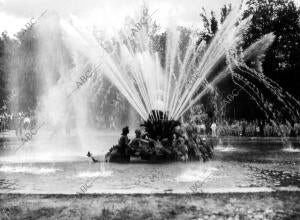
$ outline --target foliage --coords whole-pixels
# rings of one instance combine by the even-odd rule
[[[195,124],[205,123],[208,119],[208,116],[203,105],[204,104],[199,104],[195,105],[189,110],[187,114],[186,114],[188,118],[187,118],[190,123]]]
[[[219,27],[224,21],[227,16],[230,12],[232,7],[231,8],[231,4],[227,5],[225,5],[221,8],[220,19],[221,20],[218,20],[215,12],[213,11],[210,12],[210,14],[209,16],[204,8],[202,8],[202,12],[200,14],[200,18],[203,23],[204,28],[205,29],[201,31],[200,36],[200,40],[203,40],[209,43],[216,33],[218,31]]]
[[[30,26],[20,31],[12,38],[2,34],[2,39],[5,43],[4,50],[5,55],[1,62],[4,62],[5,70],[6,86],[8,91],[5,98],[8,102],[12,111],[27,111],[36,108],[41,94],[45,94],[47,87],[41,86],[46,79],[48,83],[57,81],[59,78],[60,66],[59,64],[63,62],[69,64],[66,68],[70,68],[71,62],[72,62],[62,42],[59,31],[48,31],[52,34],[49,40],[51,43],[55,42],[55,50],[49,45],[41,43],[38,38],[39,33],[36,28],[36,26]],[[40,53],[41,48],[49,50],[42,57]],[[54,78],[50,79],[49,73],[47,76],[47,71],[52,71]],[[38,61],[43,61],[42,64]]]
[[[184,116],[184,120],[196,125],[199,125],[203,123],[205,124],[207,128],[209,128],[212,122],[221,121],[223,120],[225,116],[224,107],[221,96],[218,91],[217,88],[215,88],[209,92],[201,101],[201,103],[198,103],[194,105],[191,109],[186,112]]]
[[[252,15],[252,24],[249,29],[248,33],[245,37],[245,46],[247,46],[265,34],[272,32],[276,35],[276,40],[268,54],[266,61],[265,70],[278,71],[284,71],[296,67],[298,60],[299,62],[300,48],[300,28],[299,24],[300,12],[293,1],[287,0],[248,0],[249,9],[245,12],[245,16]],[[267,74],[270,71],[266,71]]]
[[[248,0],[246,3],[248,7],[244,13],[244,18],[252,15],[252,21],[244,37],[244,42],[242,47],[246,48],[264,35],[273,32],[276,37],[275,41],[266,54],[262,69],[265,75],[275,81],[286,90],[299,99],[300,97],[300,92],[298,82],[298,70],[300,66],[300,27],[299,23],[300,19],[300,10],[292,0]],[[212,12],[208,15],[203,8],[200,18],[204,24],[204,29],[201,33],[201,38],[208,42],[212,39],[218,29],[232,8],[226,5],[221,8],[221,18],[218,20],[215,12]],[[235,117],[237,112],[239,118],[246,118],[250,119],[260,117],[258,116],[264,117],[258,108],[253,107],[253,103],[248,95],[242,93],[234,102],[233,104],[228,106],[226,109],[230,109],[229,115]],[[232,83],[226,81],[219,85],[224,87],[223,92],[228,88],[233,88]],[[246,110],[250,108],[254,109],[250,113]],[[266,88],[258,88],[263,92]],[[230,108],[234,105],[234,109]]]
[[[2,37],[0,39],[0,92],[1,106],[3,105],[5,101],[4,101],[7,95],[6,80],[6,74],[5,57],[5,37],[6,39],[5,33],[2,33]]]

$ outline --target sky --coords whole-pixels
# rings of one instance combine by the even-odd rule
[[[223,5],[229,3],[236,4],[241,0],[0,0],[0,32],[5,31],[11,36],[24,27],[26,23],[30,21],[30,18],[36,18],[46,10],[57,12],[62,18],[67,19],[71,16],[79,19],[86,27],[97,27],[101,29],[113,31],[121,27],[124,23],[126,16],[134,16],[137,12],[143,3],[145,3],[150,7],[150,12],[155,12],[153,18],[163,27],[167,26],[170,20],[175,20],[177,24],[192,27],[196,27],[201,26],[199,15],[202,7],[206,8],[208,12],[210,10],[218,11]],[[300,0],[295,0],[298,4]]]
[[[11,36],[24,27],[27,22],[29,22],[32,17],[36,18],[46,10],[51,12],[54,11],[58,13],[62,18],[68,19],[70,16],[78,18],[82,23],[88,27],[97,27],[100,29],[107,29],[114,30],[120,28],[124,23],[126,16],[134,16],[137,12],[143,3],[147,4],[151,13],[155,12],[152,17],[164,28],[172,18],[180,25],[183,25],[192,27],[200,25],[200,21],[199,14],[202,7],[206,8],[208,10],[218,10],[223,4],[231,2],[235,3],[240,0],[62,0],[0,0],[0,32],[5,31]]]

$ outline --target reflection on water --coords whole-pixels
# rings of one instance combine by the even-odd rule
[[[199,167],[199,166],[192,169],[189,169],[187,170],[176,178],[176,181],[181,182],[191,182],[202,181],[207,180],[208,177],[212,176],[215,171],[218,171],[218,169],[213,167],[208,167],[207,169],[203,169],[203,167]]]
[[[28,165],[22,166],[10,166],[4,165],[0,167],[0,172],[9,173],[20,173],[37,174],[41,175],[45,174],[54,173],[58,171],[60,171],[60,169],[50,168],[46,167],[42,167],[26,166]]]
[[[289,146],[283,149],[283,151],[292,152],[300,152],[300,149],[298,149],[291,146],[293,145],[289,145]]]
[[[0,179],[0,188],[3,190],[5,190],[5,192],[9,192],[14,190],[15,188],[16,190],[15,186],[16,184],[12,181],[5,179]]]
[[[92,163],[89,158],[84,156],[78,157],[73,157],[69,160],[63,161],[24,163],[16,163],[15,160],[8,162],[4,160],[0,160],[0,192],[41,193],[75,193],[79,191],[79,187],[88,182],[94,182],[85,193],[153,193],[176,192],[190,192],[190,187],[197,181],[201,181],[201,191],[206,192],[253,191],[269,191],[273,189],[279,189],[284,186],[287,189],[300,190],[300,160],[299,143],[292,142],[294,151],[290,151],[283,148],[280,141],[273,139],[269,140],[261,139],[246,139],[237,138],[224,140],[223,146],[220,145],[215,148],[215,155],[212,161],[205,163],[200,162],[180,163],[147,164],[133,163],[129,164],[103,163]],[[98,159],[104,161],[104,154],[98,154]]]
[[[107,171],[103,170],[105,171],[99,171],[93,172],[87,171],[81,172],[76,175],[76,177],[83,178],[99,177],[107,177],[112,176],[113,171],[112,173],[112,171]]]
[[[215,150],[223,152],[229,152],[239,150],[231,145],[224,146],[222,145],[217,145],[215,148]]]
[[[256,187],[266,186],[273,187],[278,187],[280,186],[285,187],[292,186],[296,186],[300,188],[300,173],[295,170],[286,170],[288,171],[283,170],[279,170],[260,168],[249,165],[249,169],[253,171],[253,172],[250,177],[252,179],[251,182],[251,186]]]

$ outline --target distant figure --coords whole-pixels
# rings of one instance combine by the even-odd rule
[[[110,117],[109,121],[109,125],[110,129],[112,129],[116,130],[116,125],[114,117],[112,117],[114,116]]]
[[[200,126],[200,133],[201,135],[205,135],[206,129],[206,127],[204,123],[203,122]]]
[[[212,133],[212,137],[217,137],[216,130],[217,130],[217,126],[215,122],[213,122],[211,126]]]
[[[260,128],[257,124],[255,128],[256,133],[256,137],[258,137],[260,134]]]
[[[30,120],[29,116],[25,116],[27,117],[24,117],[24,128],[25,130],[30,129]]]
[[[98,161],[100,160],[96,160],[88,150],[87,157],[90,157],[94,163],[100,162]]]
[[[242,127],[242,136],[246,136],[246,131],[247,123],[244,119],[241,123]]]
[[[22,136],[23,132],[23,126],[24,118],[22,113],[20,111],[17,117],[17,122],[16,120],[17,124],[16,122],[17,126],[16,124],[17,130],[17,136],[20,135],[18,136]]]

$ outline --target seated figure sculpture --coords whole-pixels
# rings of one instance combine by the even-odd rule
[[[129,132],[128,127],[123,128],[121,137],[120,137],[118,145],[112,147],[105,157],[106,162],[130,162],[130,157],[138,157],[139,159],[153,162],[174,161],[198,161],[203,160],[204,162],[213,157],[213,146],[208,141],[203,139],[197,130],[197,126],[192,125],[180,126],[174,127],[171,138],[161,137],[159,133],[153,140],[147,132],[142,133],[139,129],[135,131],[135,137],[131,142],[127,136]]]
[[[129,143],[130,141],[127,135],[129,134],[129,129],[127,126],[122,129],[122,133],[118,143],[118,145],[113,146],[110,150],[105,156],[105,161],[108,162],[129,162],[130,160],[130,150]]]
[[[143,139],[141,137],[141,132],[138,128],[137,130],[135,130],[136,137],[129,143],[129,147],[132,154],[136,156],[140,156],[140,154],[142,150],[142,143]]]

